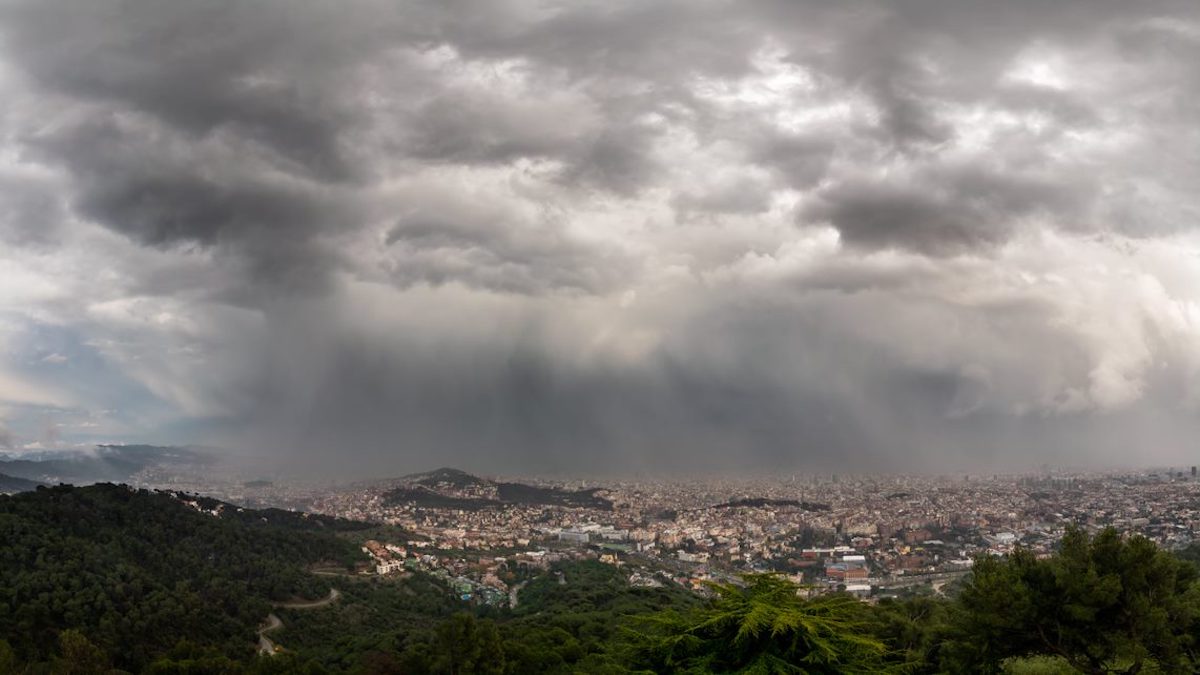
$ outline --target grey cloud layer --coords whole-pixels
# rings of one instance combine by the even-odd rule
[[[766,466],[1003,465],[1058,451],[1064,461],[1115,461],[1123,444],[1148,439],[1165,458],[1182,451],[1200,405],[1200,277],[1194,267],[1200,179],[1200,8],[1184,1],[654,2],[539,3],[529,2],[88,2],[3,0],[0,4],[0,93],[13,103],[0,117],[0,234],[13,272],[0,294],[10,342],[43,323],[79,334],[78,343],[178,416],[137,412],[142,403],[93,396],[61,410],[124,409],[128,426],[107,431],[131,439],[139,422],[166,432],[183,424],[204,440],[299,451],[315,464],[332,447],[358,448],[363,466],[419,465],[440,453],[495,468],[509,461],[560,468],[718,463],[732,452]],[[40,372],[14,348],[0,370],[8,444],[32,442],[27,406],[45,405]]]

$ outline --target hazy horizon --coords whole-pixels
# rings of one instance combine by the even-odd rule
[[[0,315],[0,453],[112,443],[217,446],[296,473],[350,477],[449,466],[489,473],[612,474],[711,472],[1006,472],[1038,467],[1191,466],[1200,436],[1200,5],[1194,1],[1026,0],[575,2],[224,2],[0,0]]]

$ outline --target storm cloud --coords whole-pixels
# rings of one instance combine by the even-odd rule
[[[16,450],[118,441],[219,444],[307,471],[365,475],[451,463],[483,471],[872,470],[991,470],[1051,462],[1076,465],[1189,461],[1200,412],[1200,8],[1194,1],[1024,0],[576,2],[477,1],[415,2],[0,0],[0,303],[0,444]]]

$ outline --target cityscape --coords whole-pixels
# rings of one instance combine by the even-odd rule
[[[155,470],[136,475],[130,483],[150,488],[192,491],[255,507],[282,506],[334,517],[392,525],[413,536],[368,542],[372,566],[363,572],[388,575],[420,570],[441,576],[462,595],[486,603],[514,603],[518,596],[499,572],[517,568],[545,569],[562,560],[595,560],[618,567],[633,585],[674,584],[703,594],[707,582],[727,581],[749,572],[785,573],[812,593],[846,591],[868,601],[917,593],[939,593],[944,585],[966,576],[977,556],[1005,556],[1019,546],[1045,558],[1055,551],[1069,525],[1095,531],[1112,526],[1125,535],[1139,535],[1170,551],[1185,548],[1200,537],[1200,483],[1194,466],[1139,471],[1071,472],[1047,469],[1022,475],[791,475],[780,479],[663,481],[538,480],[507,476],[559,495],[588,495],[582,504],[499,502],[495,481],[447,468],[396,479],[329,487],[262,480],[218,485],[199,477],[157,475]]]

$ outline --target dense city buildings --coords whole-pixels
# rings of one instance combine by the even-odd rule
[[[368,542],[374,574],[390,575],[419,569],[440,575],[464,597],[492,603],[515,601],[514,574],[519,569],[545,569],[560,560],[590,558],[626,568],[633,584],[675,583],[703,590],[705,581],[727,579],[741,572],[770,570],[786,574],[818,591],[840,589],[868,597],[908,592],[936,592],[967,572],[978,555],[1002,555],[1020,546],[1048,556],[1070,524],[1093,529],[1112,526],[1123,532],[1141,534],[1169,549],[1189,545],[1200,528],[1200,484],[1190,469],[1096,473],[1043,471],[1035,474],[931,476],[915,475],[796,475],[750,480],[547,481],[528,478],[489,479],[447,469],[395,479],[344,485],[258,481],[223,485],[172,477],[169,484],[252,506],[278,506],[387,525],[390,539]],[[148,484],[165,479],[165,475],[140,477]]]

